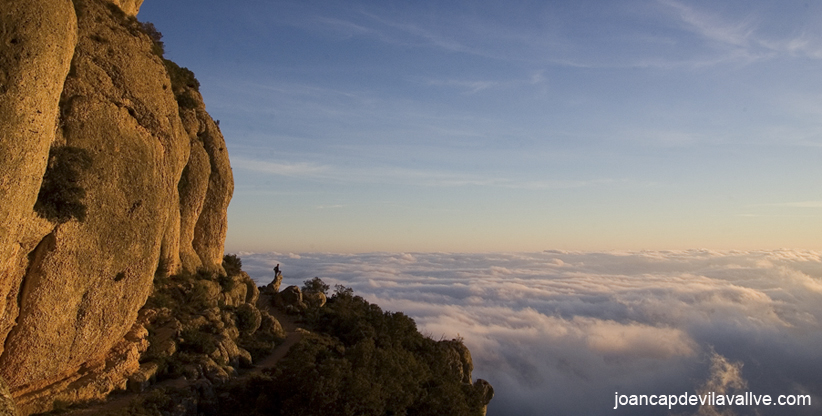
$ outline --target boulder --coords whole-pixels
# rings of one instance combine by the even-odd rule
[[[160,310],[143,309],[140,314],[151,318],[148,323],[152,329],[153,335],[149,337],[150,343],[146,355],[155,359],[164,359],[170,357],[177,352],[178,347],[177,340],[180,336],[183,330],[183,326],[181,322],[174,317],[166,316],[164,312],[170,312],[168,309],[164,308]]]
[[[480,398],[482,405],[483,403],[482,412],[483,416],[487,414],[487,406],[494,396],[494,390],[490,383],[483,379],[478,379],[473,385],[473,387],[477,393]]]
[[[19,412],[16,405],[6,384],[4,380],[0,377],[0,416],[19,416]]]
[[[236,307],[242,304],[246,303],[248,293],[248,286],[241,276],[232,276],[225,279],[232,279],[231,282],[230,289],[223,292],[223,303],[228,306],[232,306]]]
[[[272,296],[276,295],[279,291],[283,279],[282,275],[276,275],[272,281],[269,284],[265,286],[263,291],[268,294]]]
[[[255,281],[244,271],[240,273],[240,280],[246,287],[246,297],[245,302],[250,304],[255,305],[260,296],[260,292]]]
[[[253,360],[250,352],[242,348],[238,348],[239,352],[239,364],[240,368],[253,368]]]
[[[155,362],[147,362],[142,364],[141,363],[139,370],[128,378],[127,389],[132,392],[140,393],[146,390],[153,380],[154,380],[159,369],[159,365]]]
[[[444,340],[439,342],[446,350],[449,367],[453,368],[452,373],[458,376],[463,383],[471,384],[473,367],[473,363],[470,351],[461,340],[458,339],[454,340]]]
[[[222,384],[228,382],[230,378],[229,372],[220,365],[210,358],[205,357],[200,363],[200,367],[204,376],[210,381],[215,384]]]
[[[303,299],[306,304],[311,308],[318,308],[324,306],[327,300],[326,296],[323,292],[307,291],[303,293]]]
[[[240,305],[235,312],[236,316],[237,329],[243,334],[250,335],[257,331],[260,327],[262,322],[262,314],[255,306],[247,303]]]
[[[223,333],[228,336],[233,340],[239,339],[240,332],[237,327],[237,321],[235,313],[227,310],[223,310],[222,313],[222,321],[224,324]]]
[[[490,383],[483,379],[477,379],[473,386],[478,393],[479,397],[481,397],[483,404],[486,405],[493,399],[494,395],[494,390]]]
[[[291,285],[286,288],[275,296],[274,300],[276,305],[281,308],[288,311],[295,311],[297,312],[307,310],[307,306],[303,299],[302,293],[299,287]]]
[[[284,339],[286,335],[284,330],[282,326],[279,321],[268,312],[262,309],[261,314],[261,324],[258,330],[261,331],[270,333],[276,337],[280,339]]]
[[[148,351],[148,355],[161,359],[169,358],[177,352],[178,346],[176,340],[172,339],[166,338],[157,341],[151,344]]]
[[[142,4],[144,0],[108,0],[116,5],[125,13],[130,16],[135,16],[137,15]]]

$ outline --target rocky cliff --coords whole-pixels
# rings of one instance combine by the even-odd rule
[[[46,410],[54,400],[101,396],[123,386],[128,375],[139,369],[139,354],[146,349],[145,330],[134,323],[151,290],[155,273],[171,274],[205,269],[220,273],[226,229],[226,209],[233,191],[233,178],[222,133],[206,111],[196,84],[189,81],[186,70],[164,60],[155,41],[135,17],[142,0],[4,0],[0,16],[0,374],[23,413]]]

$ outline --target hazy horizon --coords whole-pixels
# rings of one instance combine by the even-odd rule
[[[330,285],[342,284],[388,311],[401,311],[414,318],[420,330],[436,339],[462,336],[474,359],[474,377],[489,380],[497,393],[489,408],[488,416],[557,414],[562,415],[714,415],[706,408],[678,406],[671,413],[664,406],[623,407],[614,411],[614,393],[639,395],[696,393],[700,390],[731,394],[810,394],[813,405],[804,407],[730,406],[726,415],[813,415],[822,410],[822,355],[818,354],[822,337],[822,252],[805,250],[739,251],[686,250],[682,251],[608,252],[468,253],[381,253],[357,254],[305,253],[240,253],[245,270],[261,285],[273,279],[272,267],[279,263],[284,276],[283,285],[299,285],[317,275]]]

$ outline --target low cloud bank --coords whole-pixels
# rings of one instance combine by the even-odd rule
[[[821,414],[822,397],[822,252],[788,250],[720,252],[704,250],[687,251],[494,253],[486,254],[424,253],[379,253],[350,255],[318,253],[241,253],[245,269],[261,285],[273,279],[273,266],[279,262],[288,286],[318,276],[331,285],[342,284],[386,310],[401,311],[414,318],[422,331],[436,338],[463,336],[475,361],[475,376],[493,383],[497,395],[489,407],[488,415],[573,415],[670,414],[666,407],[622,407],[614,411],[614,394],[693,394],[724,383],[758,394],[810,394],[812,407],[734,407],[713,409],[682,406],[674,409],[674,414],[691,415],[731,410],[735,415]]]

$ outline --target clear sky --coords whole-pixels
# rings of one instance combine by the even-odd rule
[[[227,251],[340,252],[391,251],[537,251],[547,249],[822,248],[822,2],[812,1],[683,1],[667,0],[587,1],[262,1],[146,0],[138,19],[153,22],[164,35],[167,57],[196,72],[210,114],[220,121],[230,154],[236,186],[229,212]]]

